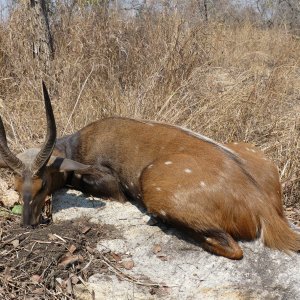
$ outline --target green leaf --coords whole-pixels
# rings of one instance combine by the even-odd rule
[[[22,205],[15,205],[12,209],[12,213],[19,215],[23,214],[22,213],[23,207]]]

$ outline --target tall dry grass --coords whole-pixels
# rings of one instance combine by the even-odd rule
[[[178,13],[148,12],[134,18],[128,18],[116,12],[105,15],[100,11],[86,10],[78,8],[71,14],[62,6],[53,18],[52,29],[55,45],[55,57],[52,63],[49,77],[40,73],[38,64],[31,56],[31,34],[24,10],[15,10],[6,23],[2,23],[0,29],[0,112],[6,126],[11,147],[16,151],[42,143],[45,131],[45,121],[43,104],[41,100],[41,77],[45,77],[51,93],[59,135],[68,134],[99,118],[115,115],[158,120],[185,126],[222,142],[233,141],[246,141],[258,145],[279,166],[284,188],[286,205],[300,205],[300,39],[278,28],[262,29],[248,23],[232,26],[215,23],[190,22]]]

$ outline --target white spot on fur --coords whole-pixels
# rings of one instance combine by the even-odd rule
[[[248,151],[251,151],[250,148],[246,147],[245,149]]]
[[[124,185],[127,190],[129,189],[128,185],[124,184],[126,185]]]
[[[187,168],[183,170],[185,171],[183,172],[188,173],[192,173],[192,170],[188,168]]]
[[[205,187],[206,185],[204,181],[201,181],[200,184],[201,187]]]
[[[160,214],[164,216],[166,216],[166,212],[162,210],[160,210]]]
[[[158,191],[161,191],[161,188],[160,187],[156,187],[157,192]]]
[[[239,143],[237,142],[232,143],[235,145],[236,145]]]
[[[148,167],[148,169],[152,168],[154,165],[155,164],[150,164]]]
[[[165,165],[170,165],[174,162],[170,161],[167,161],[166,160]]]
[[[257,152],[253,149],[250,150],[255,153]]]
[[[130,182],[130,186],[134,186],[134,183],[132,182]]]

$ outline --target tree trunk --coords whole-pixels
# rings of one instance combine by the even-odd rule
[[[30,26],[31,26],[33,35],[32,44],[33,58],[38,61],[39,69],[47,74],[49,74],[50,62],[54,56],[54,51],[52,38],[49,25],[48,12],[46,2],[46,0],[29,0]]]
[[[208,13],[207,4],[207,0],[204,0],[204,11],[205,21],[208,22]]]

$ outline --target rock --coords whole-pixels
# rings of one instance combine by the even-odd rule
[[[8,190],[8,186],[7,182],[2,179],[0,179],[0,191],[2,192]]]
[[[126,253],[127,251],[127,249],[125,241],[122,239],[115,239],[111,240],[106,240],[100,241],[98,245],[97,246],[97,250],[101,252],[109,252],[122,253]]]
[[[19,194],[15,191],[12,189],[8,189],[8,185],[4,180],[0,179],[0,200],[3,204],[4,206],[9,208],[14,206],[14,204],[19,202]]]
[[[115,275],[107,275],[97,274],[89,278],[88,284],[90,292],[93,290],[95,294],[95,300],[112,299],[116,300],[135,299],[140,299],[149,300],[156,299],[156,297],[151,295],[149,291],[150,291],[150,287],[142,286],[138,287],[132,282],[123,280],[119,280]],[[99,284],[101,281],[101,287]],[[82,298],[85,299],[90,299],[88,298]]]
[[[122,280],[115,275],[95,274],[88,279],[88,289],[77,299],[92,299],[91,294],[94,290],[96,300],[101,299],[205,299],[283,299],[289,300],[300,299],[300,254],[295,253],[288,255],[282,252],[266,248],[259,240],[252,242],[239,242],[244,251],[244,258],[238,262],[210,254],[188,240],[181,233],[174,229],[166,227],[150,226],[146,224],[147,219],[142,211],[131,203],[122,203],[100,200],[95,200],[94,207],[90,206],[89,200],[83,197],[79,198],[80,193],[72,191],[72,193],[65,194],[59,193],[54,196],[53,209],[54,213],[53,218],[54,222],[65,219],[69,220],[82,216],[93,221],[114,225],[119,231],[117,239],[109,239],[99,240],[97,248],[100,251],[108,251],[123,254],[129,253],[134,265],[132,269],[122,269],[123,273],[130,276],[131,281]],[[156,252],[153,245],[160,245],[168,260],[164,261],[159,256],[161,251]]]

